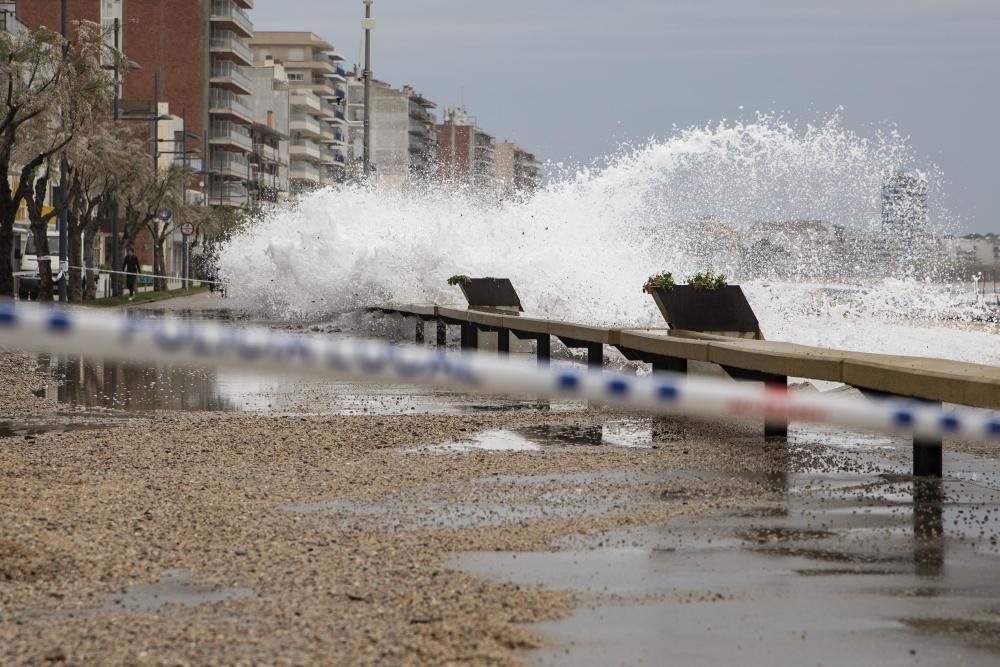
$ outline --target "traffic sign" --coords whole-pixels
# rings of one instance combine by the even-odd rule
[[[184,236],[190,236],[194,234],[195,230],[194,225],[189,222],[182,224],[181,231]]]

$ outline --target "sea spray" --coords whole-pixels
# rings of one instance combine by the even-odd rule
[[[314,318],[384,302],[461,303],[461,294],[445,282],[453,274],[511,277],[529,313],[594,323],[641,326],[663,324],[641,286],[649,275],[669,268],[679,278],[704,268],[725,272],[745,285],[768,338],[918,354],[946,353],[943,334],[939,351],[917,331],[909,348],[896,332],[881,338],[878,327],[930,326],[946,320],[973,321],[978,317],[969,285],[942,285],[943,255],[932,247],[919,261],[904,261],[886,240],[881,221],[881,187],[887,175],[916,168],[907,141],[891,131],[864,138],[845,130],[837,118],[802,128],[765,116],[750,124],[730,123],[681,131],[669,139],[622,151],[600,167],[566,170],[528,198],[503,201],[438,184],[423,184],[401,192],[351,185],[317,191],[271,213],[233,238],[221,251],[217,264],[232,297],[269,315],[287,318]],[[832,230],[845,237],[837,246],[827,237],[796,233],[783,241],[792,248],[774,256],[774,228],[796,230],[803,226]],[[1000,355],[983,351],[981,340],[949,355],[972,360]],[[938,231],[950,221],[932,190],[932,222]],[[926,167],[932,186],[938,187],[941,175]]]

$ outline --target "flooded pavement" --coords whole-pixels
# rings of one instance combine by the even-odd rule
[[[449,566],[495,579],[577,592],[583,603],[571,618],[533,626],[551,640],[551,648],[522,655],[529,664],[561,665],[652,664],[728,664],[738,655],[741,664],[904,665],[922,664],[993,665],[1000,661],[1000,503],[997,461],[946,453],[946,469],[956,473],[942,482],[917,482],[903,475],[906,467],[881,456],[880,451],[902,448],[908,443],[888,439],[850,447],[881,466],[882,474],[817,469],[765,476],[759,500],[704,516],[672,519],[661,524],[560,540],[553,552],[481,552],[456,555]],[[800,430],[790,440],[846,449],[848,435]],[[684,493],[667,485],[664,495]]]

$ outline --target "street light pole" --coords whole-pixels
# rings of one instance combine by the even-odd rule
[[[113,116],[116,126],[120,117],[120,76],[118,63],[120,48],[120,19],[116,17],[113,24],[114,40],[114,89],[115,93],[114,100]],[[111,223],[112,241],[112,258],[111,267],[112,271],[121,271],[121,262],[119,232],[119,204],[117,198],[117,191],[112,201],[112,219]],[[116,273],[110,274],[112,296],[119,296],[121,291],[119,281]]]
[[[61,211],[59,215],[59,301],[65,304],[68,300],[67,282],[68,264],[67,258],[68,232],[67,224],[68,188],[67,176],[68,166],[65,150],[60,159],[60,205]],[[67,0],[61,0],[61,32],[64,42],[64,60],[68,55],[68,29]]]
[[[371,33],[374,27],[374,21],[371,16],[373,0],[363,0],[365,5],[365,18],[362,23],[365,34],[364,96],[363,170],[365,179],[369,177],[371,169],[371,79],[372,75],[371,66]]]

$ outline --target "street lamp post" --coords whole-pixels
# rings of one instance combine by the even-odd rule
[[[363,160],[363,170],[365,179],[369,178],[371,167],[371,80],[372,76],[371,65],[371,33],[374,28],[374,20],[371,15],[372,11],[373,0],[363,0],[365,5],[365,16],[362,25],[365,35],[364,97]]]

